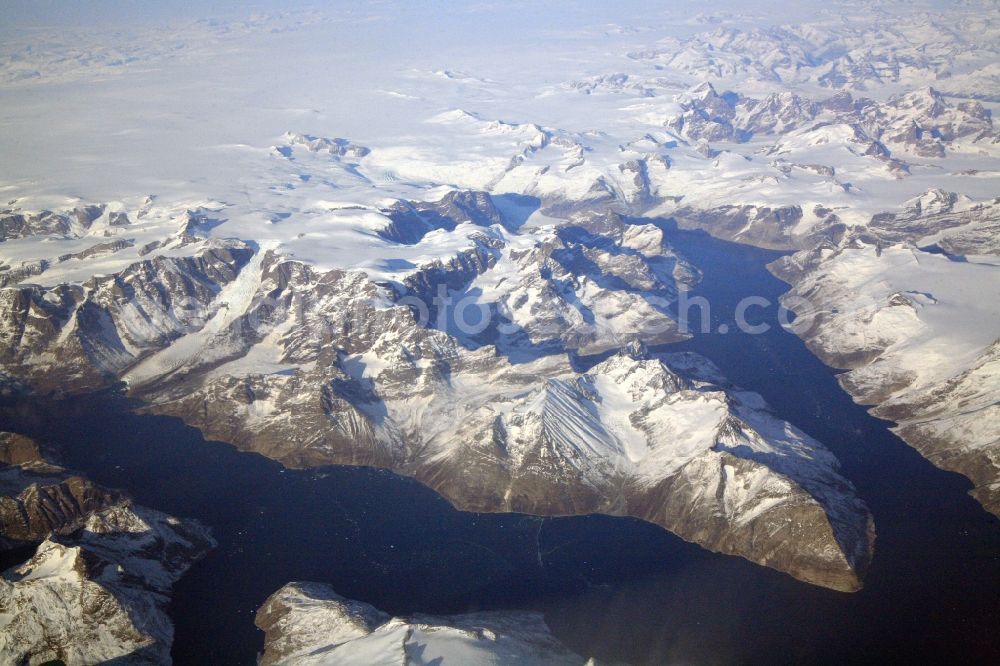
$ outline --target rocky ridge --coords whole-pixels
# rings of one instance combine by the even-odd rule
[[[3,573],[0,583],[0,659],[6,663],[40,664],[58,660],[71,665],[109,662],[133,664],[169,664],[174,628],[166,613],[171,585],[197,560],[215,545],[207,529],[194,521],[184,521],[136,504],[119,492],[104,489],[45,460],[37,443],[19,434],[0,432],[0,448],[4,464],[0,469],[0,544],[6,548],[38,543],[35,553],[25,562]]]

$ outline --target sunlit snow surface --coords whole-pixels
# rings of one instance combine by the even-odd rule
[[[218,298],[223,305],[201,328],[131,370],[130,379],[140,383],[186,363],[252,296],[265,250],[319,267],[359,269],[375,281],[400,283],[418,267],[468,251],[473,233],[505,247],[494,267],[472,284],[484,301],[506,298],[515,272],[509,257],[553,236],[553,226],[591,201],[625,214],[654,217],[726,206],[801,206],[802,217],[786,234],[801,239],[832,213],[843,225],[865,226],[875,213],[892,210],[933,187],[984,202],[1000,193],[1000,136],[988,113],[1000,100],[1000,14],[989,2],[942,9],[935,4],[797,3],[754,2],[703,10],[698,3],[618,3],[608,9],[557,4],[406,3],[346,4],[320,9],[265,7],[253,12],[222,5],[196,11],[172,6],[118,11],[101,3],[63,15],[27,5],[12,7],[0,30],[0,198],[6,215],[105,204],[95,221],[63,233],[11,235],[0,244],[4,282],[52,286],[115,273],[143,257],[194,255],[213,238],[237,238],[254,244],[256,262]],[[850,251],[824,276],[876,300],[898,291],[931,294],[906,316],[916,319],[901,365],[945,378],[964,367],[997,337],[995,262],[986,258],[965,266],[901,248],[873,258]],[[506,222],[489,228],[458,219],[407,244],[387,239],[388,209],[398,201],[434,201],[454,190],[488,190]],[[863,112],[844,111],[846,93],[876,101]],[[751,221],[733,237],[753,243]],[[264,344],[255,362],[272,363]]]
[[[242,311],[259,287],[264,252],[325,268],[355,268],[376,282],[400,284],[421,267],[449,261],[483,241],[504,248],[468,288],[483,303],[499,303],[529,337],[540,290],[516,279],[523,270],[512,258],[553,239],[555,226],[590,205],[633,216],[682,217],[724,206],[801,207],[801,218],[783,232],[787,247],[808,247],[811,232],[831,223],[864,228],[876,213],[892,211],[933,188],[960,194],[965,208],[1000,193],[1000,135],[989,114],[1000,100],[1000,13],[989,3],[948,7],[903,3],[741,3],[704,9],[697,3],[619,3],[607,8],[556,4],[388,3],[309,9],[162,6],[121,10],[100,3],[62,13],[14,4],[0,29],[0,203],[6,216],[102,204],[97,219],[56,233],[6,233],[0,243],[0,283],[52,286],[117,273],[142,258],[193,256],[219,238],[251,242],[255,258],[191,332],[129,370],[128,381],[141,384],[189,364]],[[963,265],[913,249],[894,249],[876,257],[849,249],[821,277],[834,288],[878,302],[897,292],[918,294],[919,307],[885,313],[885,329],[908,331],[891,351],[898,366],[940,381],[965,368],[998,336],[996,260],[978,257]],[[455,189],[488,191],[504,225],[457,219],[404,243],[391,238],[390,208],[400,202],[437,201]],[[595,327],[603,347],[654,315],[619,298]],[[272,349],[280,330],[234,363],[283,370]],[[729,233],[735,241],[759,242],[753,217]],[[605,287],[582,281],[577,296],[595,307]],[[628,459],[645,455],[625,438]],[[920,243],[936,242],[931,228]]]
[[[415,245],[400,246],[376,235],[389,224],[383,209],[397,199],[434,200],[453,188],[488,190],[506,215],[499,195],[528,195],[520,241],[510,229],[496,232],[510,247],[527,245],[553,219],[541,213],[560,201],[579,202],[605,194],[621,212],[666,216],[678,207],[706,209],[721,205],[802,206],[803,216],[792,233],[805,234],[818,220],[813,210],[830,209],[846,224],[861,224],[934,186],[984,201],[1000,193],[1000,134],[950,139],[943,156],[926,156],[910,145],[887,143],[908,174],[867,153],[852,127],[824,111],[810,121],[783,117],[739,143],[725,137],[707,142],[675,121],[692,99],[702,99],[701,82],[754,97],[795,93],[816,102],[843,91],[880,101],[910,92],[917,112],[929,103],[922,91],[933,85],[952,106],[975,97],[989,109],[1000,99],[1000,16],[993,5],[940,8],[901,4],[798,3],[794,9],[762,1],[702,11],[696,3],[673,3],[667,8],[629,2],[605,9],[556,5],[418,4],[341,5],[334,9],[263,8],[255,13],[220,5],[197,12],[169,6],[120,14],[102,4],[58,19],[38,8],[12,7],[0,52],[0,196],[13,212],[68,209],[81,204],[109,203],[105,216],[81,234],[7,239],[0,247],[0,264],[14,268],[42,260],[50,263],[26,281],[49,286],[115,272],[137,260],[143,247],[174,234],[192,212],[211,223],[198,228],[201,236],[238,237],[322,268],[357,267],[376,280],[398,280],[421,263],[453,256],[469,245],[470,226],[434,230]],[[107,236],[134,242],[125,249],[97,253],[91,249]],[[193,254],[198,247],[164,245],[150,255]],[[116,210],[130,215],[128,228],[110,228],[105,219]],[[643,183],[626,167],[641,161]],[[86,259],[55,260],[90,250]],[[111,40],[103,20],[116,26]],[[743,109],[734,124],[754,114]]]
[[[330,380],[297,345],[322,344],[306,317],[276,322],[252,340],[229,335],[277,283],[272,268],[290,258],[317,270],[296,284],[305,299],[326,269],[354,270],[315,311],[361,304],[372,317],[386,315],[420,272],[482,252],[490,257],[452,292],[494,307],[524,335],[492,338],[493,349],[447,325],[425,337],[404,326],[336,358],[337,382],[390,390],[377,419],[365,393],[343,409],[345,432],[385,445],[420,440],[425,461],[440,461],[496,422],[509,421],[510,459],[519,465],[540,435],[583,476],[629,475],[644,487],[730,449],[753,461],[776,459],[719,498],[736,525],[752,524],[800,485],[811,491],[840,483],[832,454],[796,428],[767,414],[759,396],[704,386],[663,391],[667,370],[656,361],[611,357],[584,375],[561,354],[533,353],[549,342],[583,354],[610,351],[663,313],[643,298],[697,281],[699,267],[673,252],[661,229],[635,218],[692,218],[722,206],[756,211],[720,235],[736,241],[821,253],[796,286],[827,318],[809,341],[816,352],[880,355],[850,375],[855,395],[892,405],[922,401],[901,425],[951,432],[958,418],[964,446],[995,452],[1000,285],[995,246],[960,258],[926,250],[950,239],[948,223],[884,245],[868,236],[875,215],[919,205],[922,220],[947,192],[961,201],[943,214],[962,215],[1000,195],[1000,134],[989,112],[1000,109],[1000,12],[994,4],[816,2],[678,3],[345,3],[313,9],[263,6],[253,11],[223,4],[197,10],[168,3],[151,8],[11,6],[0,21],[0,212],[5,220],[55,210],[67,222],[58,231],[0,229],[0,284],[53,295],[60,284],[82,285],[151,260],[198,256],[238,244],[251,258],[189,311],[169,302],[163,312],[123,300],[115,326],[137,333],[116,349],[114,375],[136,389],[197,370],[203,390],[253,372],[264,388],[238,415],[248,431],[285,427],[309,394],[282,387],[316,370],[316,387]],[[497,220],[453,219],[397,232],[392,212],[445,199],[457,190],[489,192]],[[605,209],[631,217],[609,249],[566,246],[567,225]],[[438,378],[427,358],[405,358],[399,330],[468,362]],[[358,640],[376,652],[401,633],[432,630],[388,623]],[[452,627],[437,634],[442,654],[473,654],[478,645]],[[778,239],[759,235],[771,209],[802,208]],[[978,242],[993,232],[989,211],[959,229]],[[394,366],[434,380],[422,392],[392,374]],[[845,480],[842,493],[863,528],[867,512]],[[37,354],[22,367],[47,373],[60,361]],[[561,288],[549,257],[573,257]],[[566,315],[582,302],[597,320],[582,325]],[[868,533],[859,527],[857,553],[867,556]],[[550,337],[535,334],[552,321],[565,329]],[[208,398],[185,390],[161,401]],[[1000,489],[992,472],[976,484]],[[58,344],[75,333],[72,323],[59,331]],[[594,276],[578,267],[601,262]],[[73,211],[95,204],[91,218]],[[730,423],[740,417],[751,435]]]
[[[791,90],[818,101],[841,89],[878,99],[932,85],[946,93],[1000,99],[996,62],[1000,31],[995,9],[971,6],[942,15],[901,4],[874,11],[868,5],[800,3],[794,11],[767,2],[702,13],[689,2],[658,8],[628,3],[605,9],[468,4],[438,6],[385,3],[316,10],[245,12],[216,8],[218,18],[162,9],[152,16],[125,15],[110,41],[105,27],[57,24],[13,11],[0,54],[0,196],[23,211],[60,208],[79,202],[119,201],[132,212],[151,194],[156,210],[142,227],[150,227],[172,207],[195,208],[206,203],[225,220],[212,234],[279,243],[285,253],[322,265],[384,266],[393,252],[367,231],[381,223],[370,207],[394,198],[435,199],[446,186],[580,200],[600,181],[630,207],[631,176],[619,166],[637,158],[661,158],[669,167],[647,169],[652,192],[664,213],[677,196],[687,205],[754,204],[839,208],[843,220],[857,223],[935,185],[981,198],[996,195],[1000,148],[989,141],[953,143],[943,159],[906,156],[912,175],[898,180],[878,161],[855,152],[841,127],[793,129],[783,136],[755,136],[747,143],[710,142],[721,154],[707,158],[665,125],[690,87],[709,79],[720,92],[729,89],[755,96]],[[81,241],[60,241],[42,250],[34,242],[5,244],[0,254],[8,262],[74,252]],[[366,155],[337,155],[303,145],[302,137],[342,138],[371,150]],[[842,81],[830,78],[860,53],[891,71]],[[835,166],[836,176],[776,169],[775,158]],[[43,280],[78,279],[101,264],[79,271],[68,265]],[[448,239],[439,237],[426,251],[448,254]]]

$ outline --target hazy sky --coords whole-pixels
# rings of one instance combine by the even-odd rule
[[[318,4],[267,0],[249,3],[226,0],[168,0],[164,2],[97,0],[82,2],[74,0],[6,0],[0,18],[0,27],[36,27],[58,25],[123,25],[141,22],[178,20],[214,16],[240,16],[262,11],[272,12],[314,8],[326,12],[348,11],[352,9],[418,16],[436,20],[459,16],[472,23],[476,16],[504,16],[525,21],[544,20],[554,25],[597,21],[618,22],[647,16],[654,19],[669,14],[711,13],[716,11],[757,12],[771,14],[784,20],[796,20],[831,4],[814,1],[790,3],[773,0],[763,0],[718,2],[631,0],[606,3],[559,0],[547,2],[437,1],[428,0],[351,2],[343,0]]]

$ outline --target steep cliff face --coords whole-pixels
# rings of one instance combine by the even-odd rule
[[[501,663],[572,665],[597,664],[569,651],[549,631],[540,613],[519,611],[487,612],[447,616],[419,615],[407,618],[391,617],[368,604],[342,597],[325,584],[300,582],[287,584],[269,597],[257,612],[256,624],[266,634],[264,651],[259,662],[263,666],[339,664],[364,664],[379,666],[413,662],[443,664]]]
[[[8,547],[41,541],[50,534],[71,531],[82,525],[89,515],[123,500],[121,493],[101,488],[83,477],[71,473],[46,461],[37,442],[20,434],[0,431],[0,542]]]
[[[20,434],[8,432],[0,432],[0,465],[6,466],[13,465],[29,465],[33,463],[43,464],[44,460],[41,448],[37,442],[29,437]]]
[[[0,359],[6,372],[26,382],[39,391],[73,391],[105,385],[149,352],[163,347],[193,327],[200,326],[212,312],[211,307],[223,287],[233,282],[253,252],[242,242],[211,244],[192,256],[172,257],[162,256],[135,262],[114,275],[93,277],[81,283],[45,287],[33,284],[24,284],[0,290]]]
[[[5,468],[0,473],[5,489],[10,492],[11,485],[30,484],[15,495],[0,496],[0,533],[7,542],[31,542],[40,540],[52,532],[60,532],[80,524],[89,514],[113,504],[121,498],[117,493],[101,489],[82,477],[61,475],[38,478],[29,472],[15,475]]]
[[[878,416],[899,422],[896,432],[932,462],[942,468],[956,471],[970,478],[975,486],[970,492],[989,511],[1000,516],[1000,394],[1000,339],[973,361],[968,369],[946,380],[905,394],[879,405],[874,411]]]

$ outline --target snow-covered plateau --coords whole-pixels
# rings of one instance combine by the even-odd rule
[[[876,415],[897,422],[896,432],[936,465],[968,476],[975,484],[972,494],[990,511],[1000,516],[1000,283],[998,236],[1000,229],[1000,203],[975,204],[954,194],[934,190],[905,203],[901,212],[875,216],[866,229],[852,232],[835,245],[824,245],[783,258],[773,265],[774,272],[794,286],[784,299],[805,323],[801,333],[810,349],[829,365],[849,371],[839,376],[841,385]]]
[[[612,7],[463,5],[438,8],[393,3],[205,17],[132,16],[110,40],[105,28],[42,22],[24,7],[0,28],[0,386],[5,393],[65,395],[121,386],[149,412],[177,416],[209,436],[298,468],[334,464],[378,466],[418,479],[461,509],[555,515],[598,513],[639,517],[714,551],[735,555],[835,590],[860,590],[875,545],[872,515],[830,451],[695,354],[648,352],[691,337],[676,314],[679,297],[711,271],[670,243],[672,229],[700,229],[725,240],[791,252],[771,266],[792,288],[784,301],[808,325],[796,329],[820,360],[842,370],[841,385],[935,464],[968,476],[983,506],[1000,514],[1000,129],[993,121],[1000,98],[1000,12],[995,4],[804,2],[791,9],[760,1],[708,11],[677,3],[658,9],[627,1]],[[162,605],[177,568],[166,567],[157,553],[176,541],[201,549],[173,520],[56,472],[32,493],[87,498],[94,508],[72,534],[46,538],[55,525],[3,520],[4,543],[43,542],[34,558],[6,576],[0,606],[4,635],[61,646],[51,657],[84,662],[147,649],[162,657],[170,640]],[[274,663],[307,649],[403,649],[414,632],[441,635],[441,650],[481,650],[484,632],[502,636],[504,624],[469,630],[466,618],[409,623],[356,607],[326,590],[292,586],[274,596],[268,606],[313,604],[355,633],[336,645],[317,636],[267,652]],[[45,626],[78,627],[77,606],[48,603],[71,589],[101,597],[122,628],[95,640],[101,655],[83,653],[78,634],[47,635]],[[530,617],[507,650],[550,649],[572,661]],[[118,550],[101,545],[111,523],[125,525]],[[125,596],[148,609],[142,621],[122,610]],[[292,622],[262,610],[259,623]]]

